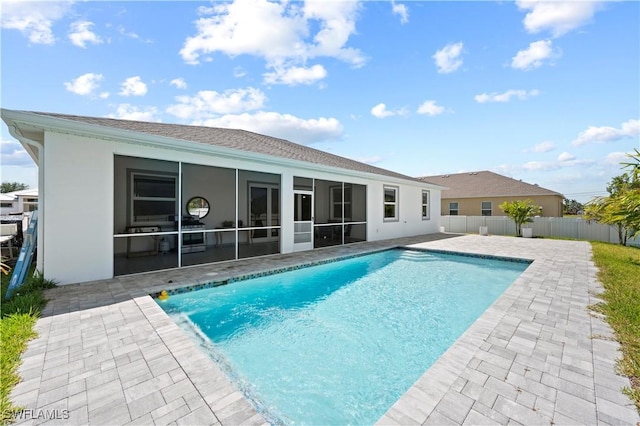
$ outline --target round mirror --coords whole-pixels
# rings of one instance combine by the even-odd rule
[[[199,218],[204,218],[210,212],[210,207],[209,203],[205,198],[201,197],[192,197],[187,203],[187,212],[192,216]]]

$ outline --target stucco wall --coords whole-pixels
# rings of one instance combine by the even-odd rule
[[[487,201],[492,202],[492,216],[505,216],[504,212],[498,206],[506,201],[511,202],[518,200],[532,200],[534,204],[541,206],[543,208],[541,216],[552,217],[562,217],[562,207],[563,201],[561,196],[534,196],[530,197],[511,197],[489,198],[448,199],[442,199],[441,206],[441,215],[449,215],[449,202],[459,202],[459,210],[458,215],[477,216],[481,215],[482,203]]]
[[[111,277],[113,270],[112,264],[113,250],[112,234],[113,226],[113,157],[111,144],[95,140],[47,132],[45,136],[44,151],[46,177],[40,197],[44,197],[45,211],[39,215],[43,225],[44,272],[46,277],[64,284]]]

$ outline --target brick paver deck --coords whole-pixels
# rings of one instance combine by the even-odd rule
[[[32,424],[189,424],[208,425],[265,424],[265,420],[216,366],[168,317],[149,295],[164,289],[226,279],[234,276],[387,247],[413,244],[425,248],[533,259],[528,269],[382,417],[379,424],[516,424],[531,425],[590,424],[637,424],[640,420],[636,409],[620,389],[630,384],[627,378],[617,375],[615,363],[620,354],[611,330],[601,318],[587,310],[602,289],[597,280],[589,243],[583,242],[470,235],[439,234],[352,245],[125,277],[109,280],[59,287],[46,292],[50,301],[36,326],[39,336],[29,344],[19,371],[23,381],[12,392],[13,403],[27,407],[17,423]]]

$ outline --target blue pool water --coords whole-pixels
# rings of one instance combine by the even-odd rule
[[[276,424],[371,424],[378,420],[396,401],[499,296],[527,267],[527,263],[407,250],[391,250],[172,296],[160,305],[175,321],[197,337],[232,380],[239,386],[269,422]]]

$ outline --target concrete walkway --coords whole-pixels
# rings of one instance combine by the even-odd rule
[[[528,258],[535,261],[380,420],[379,424],[637,424],[640,420],[637,411],[621,390],[630,381],[615,374],[615,361],[619,356],[618,347],[607,324],[589,312],[587,306],[598,301],[599,285],[589,243],[490,236],[438,234],[377,242],[373,242],[147,274],[55,288],[46,292],[50,301],[36,327],[39,337],[30,342],[19,371],[23,381],[13,390],[12,401],[27,408],[15,421],[24,424],[92,424],[96,425],[153,424],[205,424],[210,425],[265,424],[262,417],[208,357],[175,325],[149,295],[164,289],[175,288],[405,244],[450,251]]]

